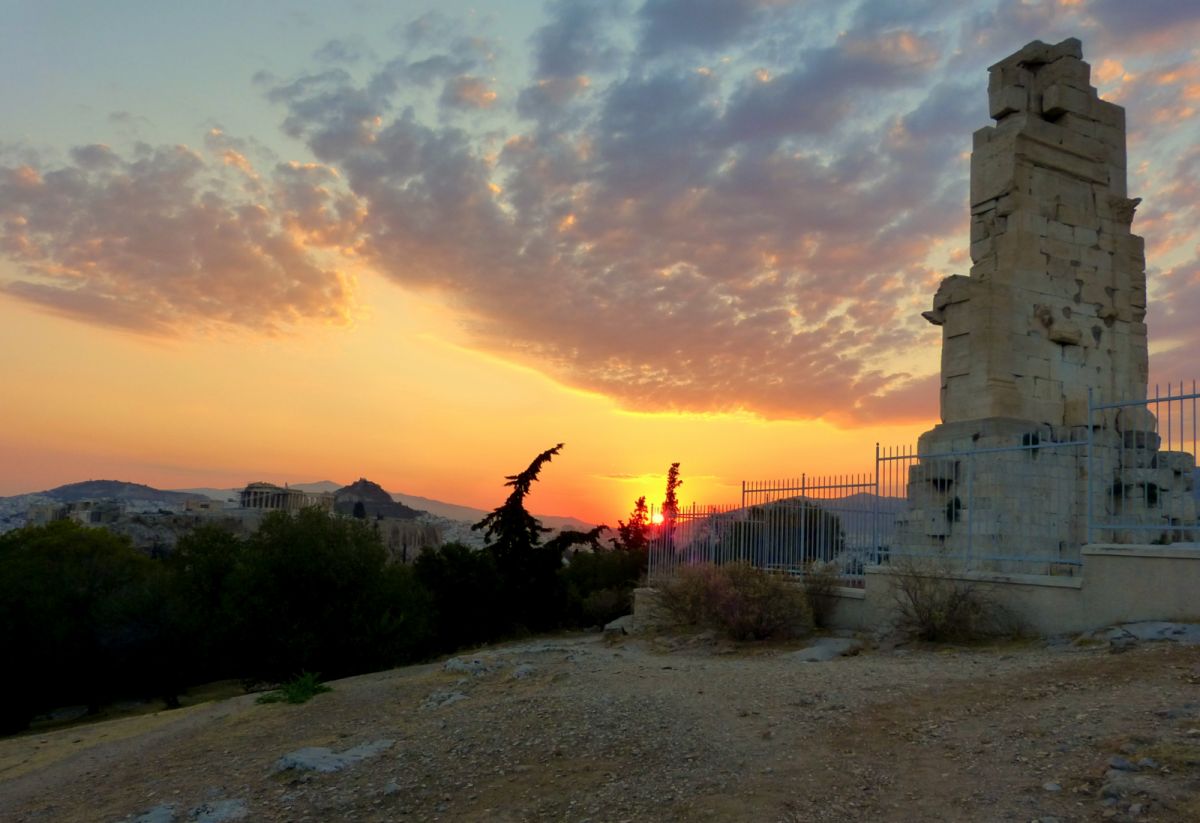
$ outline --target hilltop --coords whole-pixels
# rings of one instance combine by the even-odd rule
[[[0,805],[12,821],[81,821],[288,820],[670,821],[1027,820],[1131,819],[1194,820],[1200,811],[1200,712],[1194,693],[1200,673],[1200,648],[1146,644],[1116,656],[1099,644],[876,649],[824,663],[803,663],[790,645],[727,647],[702,635],[631,638],[609,646],[596,635],[570,635],[504,645],[449,660],[335,681],[331,692],[298,706],[256,704],[254,695],[0,741]]]
[[[85,500],[114,499],[126,501],[158,501],[178,505],[184,505],[190,500],[202,499],[203,495],[188,491],[170,491],[157,489],[144,484],[114,480],[89,480],[64,485],[48,490],[36,493],[38,496],[47,497],[57,502],[76,502]]]

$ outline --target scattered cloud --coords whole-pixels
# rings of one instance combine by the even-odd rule
[[[207,327],[233,327],[271,334],[305,321],[345,323],[350,314],[351,284],[336,271],[323,267],[268,206],[244,194],[239,181],[224,176],[229,155],[211,160],[184,146],[140,146],[127,156],[101,144],[74,148],[66,165],[0,165],[0,249],[20,266],[21,275],[0,285],[4,292],[65,316],[146,333],[168,335]],[[246,173],[246,159],[231,148],[237,172]]]
[[[457,307],[476,345],[544,370],[565,383],[606,393],[633,410],[744,410],[775,418],[824,418],[841,424],[930,418],[937,402],[937,330],[920,319],[945,261],[966,268],[966,194],[971,132],[986,124],[986,67],[1029,40],[1082,36],[1096,81],[1130,109],[1131,183],[1147,201],[1138,219],[1152,253],[1152,336],[1158,323],[1176,353],[1200,343],[1195,313],[1197,234],[1193,125],[1200,101],[1194,46],[1198,15],[1183,4],[1150,1],[1135,14],[1114,0],[996,2],[964,6],[947,0],[867,0],[819,9],[785,0],[628,0],[555,0],[529,41],[528,61],[515,61],[475,24],[432,13],[394,29],[395,53],[379,59],[354,38],[329,40],[306,75],[255,79],[281,111],[283,132],[306,143],[312,157],[266,164],[253,147],[210,138],[203,158],[187,149],[79,147],[62,167],[24,161],[4,167],[0,241],[29,277],[4,289],[61,311],[126,326],[176,328],[200,321],[269,329],[295,321],[345,318],[350,287],[323,262],[328,254],[352,256],[406,287],[436,291]],[[259,303],[244,303],[230,272],[255,271],[264,284]],[[116,213],[113,203],[134,181],[144,202]]]

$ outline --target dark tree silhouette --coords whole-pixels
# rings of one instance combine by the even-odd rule
[[[679,478],[679,469],[680,463],[676,462],[671,464],[667,477],[666,493],[662,510],[664,521],[669,523],[674,521],[678,514],[679,505],[676,490],[684,484]]]
[[[549,530],[525,510],[524,501],[544,465],[560,452],[564,444],[560,444],[539,454],[524,471],[516,475],[507,476],[505,485],[514,488],[505,502],[477,523],[472,525],[472,530],[483,530],[486,543],[500,560],[514,554],[519,554],[539,545],[543,534]]]
[[[503,613],[507,616],[512,630],[543,630],[554,626],[562,610],[564,594],[558,574],[562,566],[562,550],[558,547],[541,545],[542,535],[550,531],[525,509],[524,501],[544,464],[562,449],[564,444],[560,443],[538,455],[524,472],[507,477],[506,485],[513,489],[504,503],[471,528],[484,530],[487,551],[492,554],[501,583],[505,603]]]
[[[649,538],[650,520],[645,495],[637,499],[628,521],[618,520],[618,536],[611,541],[615,548],[630,551],[643,551],[648,547]]]
[[[560,554],[575,546],[587,546],[593,551],[604,551],[599,539],[600,534],[610,528],[605,525],[601,524],[585,532],[576,530],[565,529],[546,543],[546,549],[557,550]]]

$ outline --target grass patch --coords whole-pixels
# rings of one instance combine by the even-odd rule
[[[1200,766],[1200,743],[1184,742],[1169,742],[1163,741],[1143,748],[1139,748],[1137,752],[1138,758],[1150,758],[1157,762],[1160,767],[1164,767],[1173,772],[1179,772],[1195,770]]]
[[[305,672],[294,679],[281,685],[279,689],[260,695],[256,701],[263,704],[276,703],[303,704],[318,694],[332,691],[331,687],[319,682],[317,674]]]

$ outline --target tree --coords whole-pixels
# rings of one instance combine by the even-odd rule
[[[650,520],[645,495],[637,499],[633,510],[628,521],[618,520],[618,536],[611,541],[615,548],[628,551],[645,551],[649,542]]]
[[[238,620],[246,653],[243,672],[252,679],[283,681],[307,671],[335,677],[404,663],[405,651],[415,645],[410,633],[419,630],[420,623],[414,616],[428,604],[388,603],[390,590],[405,588],[406,581],[390,581],[386,569],[386,552],[378,536],[368,524],[352,518],[331,517],[318,508],[305,508],[294,514],[275,512],[268,514],[255,534],[249,538],[234,586],[239,609]]]
[[[660,529],[660,536],[665,539],[667,546],[674,546],[674,527],[678,514],[679,507],[676,490],[683,485],[679,477],[679,462],[671,463],[667,476],[666,493],[662,509],[663,518]]]
[[[0,536],[0,658],[12,674],[0,683],[0,733],[19,730],[39,711],[62,704],[83,702],[96,712],[106,699],[146,678],[148,660],[146,650],[158,626],[147,596],[157,564],[132,548],[128,539],[102,529],[86,528],[68,520],[27,528]]]
[[[562,590],[557,573],[562,564],[562,549],[541,546],[541,536],[549,530],[525,510],[524,501],[544,465],[564,447],[560,444],[539,454],[523,472],[506,478],[506,485],[513,489],[504,503],[471,528],[485,531],[486,550],[494,557],[503,592],[504,612],[510,622],[510,628],[518,630],[543,630],[553,627],[561,613]]]
[[[683,484],[679,477],[679,469],[680,463],[676,462],[671,464],[667,476],[666,493],[662,510],[664,521],[672,522],[677,518],[679,506],[676,491]]]
[[[524,471],[516,475],[507,476],[505,485],[514,488],[505,502],[480,521],[472,525],[472,530],[485,530],[484,536],[487,544],[499,560],[524,553],[540,544],[542,535],[550,530],[527,512],[524,506],[524,499],[529,494],[532,483],[536,481],[543,465],[560,452],[564,444],[560,444],[539,454]]]

